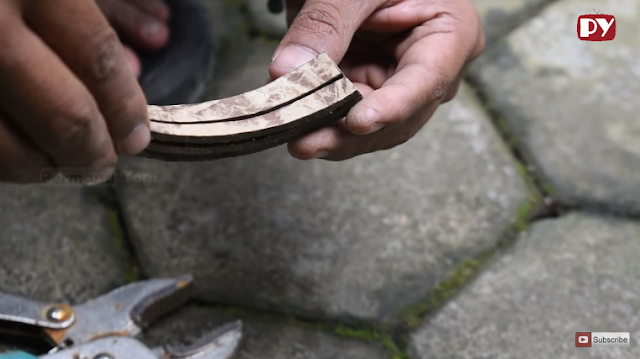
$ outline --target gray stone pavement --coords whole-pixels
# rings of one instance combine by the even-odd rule
[[[572,213],[561,218],[539,221],[520,237],[512,248],[482,273],[480,277],[441,310],[413,335],[411,349],[415,359],[469,359],[490,358],[497,359],[552,358],[564,359],[593,358],[629,359],[640,357],[640,265],[637,259],[640,252],[640,222],[579,213]],[[575,348],[574,341],[576,331],[630,332],[632,344],[627,348]]]
[[[359,340],[341,338],[286,320],[269,318],[243,320],[243,332],[246,338],[240,346],[236,359],[299,359],[379,359],[388,358],[389,353],[379,344],[368,345]],[[177,345],[192,342],[223,324],[237,319],[238,315],[231,311],[220,309],[194,306],[190,306],[172,316],[167,318],[142,336],[142,340],[150,346],[163,345],[169,343]]]
[[[491,44],[503,37],[512,30],[518,27],[518,25],[530,18],[536,12],[554,0],[472,0],[479,14],[484,27],[485,35],[488,44]]]
[[[84,301],[134,279],[192,273],[196,278],[200,301],[163,320],[140,338],[150,345],[185,343],[235,317],[245,320],[245,339],[238,358],[344,358],[439,359],[638,358],[640,337],[640,269],[636,260],[640,252],[640,176],[640,122],[637,117],[640,71],[637,66],[640,5],[637,1],[519,0],[475,0],[488,37],[487,52],[470,67],[471,85],[465,84],[456,99],[443,107],[416,137],[400,147],[340,163],[302,162],[291,158],[284,147],[249,156],[207,163],[175,164],[139,159],[122,159],[116,184],[117,197],[108,191],[40,186],[0,185],[0,285],[2,289],[47,300]],[[277,41],[265,40],[278,32],[256,21],[258,1],[209,1],[221,50],[216,77],[205,98],[225,97],[261,86],[268,77],[267,67]],[[595,11],[617,15],[619,37],[611,43],[582,43],[576,36],[577,15]],[[579,349],[573,347],[575,331],[631,331],[631,348]],[[539,191],[572,205],[574,210],[557,218],[532,218],[541,202]],[[95,198],[99,194],[121,205],[113,208]],[[115,208],[120,208],[125,222],[120,224]],[[596,204],[600,212],[585,211]]]
[[[548,182],[555,196],[568,202],[587,203],[619,209],[629,213],[640,214],[640,121],[637,114],[640,110],[640,68],[637,60],[640,56],[640,2],[633,0],[602,1],[564,0],[550,6],[539,16],[528,22],[507,37],[505,41],[484,54],[472,67],[480,83],[497,110],[504,115],[504,121],[512,131],[520,147],[528,153],[539,172]],[[618,29],[616,39],[610,42],[592,42],[578,41],[576,29],[577,17],[584,13],[591,13],[595,10],[616,15]]]
[[[82,302],[124,283],[129,275],[127,255],[113,214],[105,209],[91,193],[77,188],[2,185],[0,189],[1,204],[0,209],[0,289],[45,300]]]

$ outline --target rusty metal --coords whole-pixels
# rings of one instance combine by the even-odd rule
[[[231,322],[205,336],[194,344],[187,346],[165,346],[151,349],[134,339],[147,325],[184,305],[193,295],[193,278],[189,275],[174,279],[155,279],[128,284],[78,306],[71,307],[65,304],[46,304],[0,291],[0,332],[18,338],[32,340],[43,339],[54,348],[40,359],[124,359],[128,358],[149,359],[229,359],[236,351],[242,336],[242,325],[240,321]]]

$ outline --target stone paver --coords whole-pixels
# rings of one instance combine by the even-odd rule
[[[571,214],[565,217],[538,222],[520,238],[513,248],[490,267],[455,299],[448,303],[441,311],[413,336],[414,359],[515,359],[552,358],[567,359],[590,358],[613,359],[638,358],[640,353],[640,263],[637,259],[640,254],[640,222],[634,222],[583,214]],[[575,348],[574,336],[577,331],[618,332],[630,332],[632,342],[629,348]]]
[[[483,26],[488,45],[490,46],[497,40],[502,38],[537,11],[553,0],[472,0],[480,16]]]
[[[56,188],[32,186],[17,186],[3,184],[0,188],[1,205],[0,210],[0,283],[1,289],[45,300],[62,300],[79,303],[99,295],[125,283],[128,269],[127,256],[112,227],[116,225],[109,217],[105,208],[87,193],[78,188]]]
[[[116,234],[112,230],[113,223],[102,205],[78,188],[57,188],[33,186],[18,186],[3,184],[0,189],[0,289],[46,301],[64,301],[79,303],[109,291],[126,282],[128,267],[126,252],[119,246]],[[0,352],[7,348],[0,347]]]
[[[509,36],[505,43],[484,55],[473,67],[480,82],[498,110],[502,112],[520,144],[557,192],[557,196],[568,201],[605,205],[640,214],[640,140],[640,100],[640,67],[637,60],[640,56],[640,2],[633,0],[602,1],[598,0],[565,0],[547,7],[543,13]],[[605,42],[579,41],[576,30],[577,16],[590,12],[598,12],[616,15],[617,35],[615,41]]]
[[[357,340],[342,338],[298,326],[293,324],[270,322],[255,320],[243,320],[243,340],[235,358],[240,359],[298,359],[379,359],[388,358],[388,354],[380,345],[367,343]],[[225,323],[236,319],[219,309],[192,306],[184,309],[176,314],[162,321],[142,335],[141,340],[151,347],[172,343],[176,345],[182,345],[194,341]]]
[[[507,150],[468,88],[464,87],[457,100],[449,104],[412,140],[396,149],[339,163],[321,161],[303,162],[292,158],[283,147],[249,156],[204,163],[166,163],[150,160],[132,159],[122,163],[122,170],[149,174],[158,181],[150,186],[122,185],[120,194],[129,222],[129,226],[145,273],[154,276],[172,276],[191,271],[198,279],[203,299],[288,312],[316,318],[338,317],[394,321],[399,308],[422,301],[433,286],[457,263],[493,246],[509,225],[518,209],[530,195]],[[234,67],[232,57],[226,73],[220,72],[218,97],[228,96],[263,85],[273,48],[262,45],[250,47],[254,53],[241,56],[250,67]]]

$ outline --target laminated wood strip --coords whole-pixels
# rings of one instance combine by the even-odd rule
[[[293,127],[299,126],[304,122],[311,121],[315,118],[325,113],[324,109],[329,108],[333,105],[342,103],[348,97],[358,91],[348,79],[344,78],[278,110],[272,111],[262,115],[238,121],[191,124],[163,123],[151,122],[152,139],[166,142],[191,143],[226,143],[240,141],[255,137],[260,137],[272,133],[284,131]]]
[[[237,96],[205,103],[173,106],[149,106],[151,134],[152,138],[150,146],[138,156],[168,161],[202,161],[250,154],[281,145],[343,118],[356,103],[362,99],[362,95],[326,54],[321,54],[313,60],[294,71],[259,89]]]
[[[246,140],[223,144],[182,144],[154,141],[150,144],[142,156],[167,161],[201,161],[218,159],[251,154],[272,148],[286,143],[292,140],[323,127],[346,116],[352,106],[362,99],[360,92],[354,92],[342,101],[328,106],[304,119],[299,126],[280,132],[273,133],[265,136],[252,138]]]
[[[342,73],[335,63],[323,52],[308,63],[289,73],[258,89],[239,95],[222,99],[196,104],[165,106],[148,106],[149,117],[152,122],[171,123],[204,123],[224,121],[235,121],[257,116],[265,113],[270,112],[294,102],[343,77]]]

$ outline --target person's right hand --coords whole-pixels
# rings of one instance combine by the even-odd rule
[[[43,170],[58,169],[64,174],[82,174],[90,179],[105,180],[113,172],[118,155],[135,155],[148,145],[150,137],[146,100],[133,72],[128,65],[120,40],[95,2],[90,0],[0,0],[0,181],[23,183],[41,182]]]

